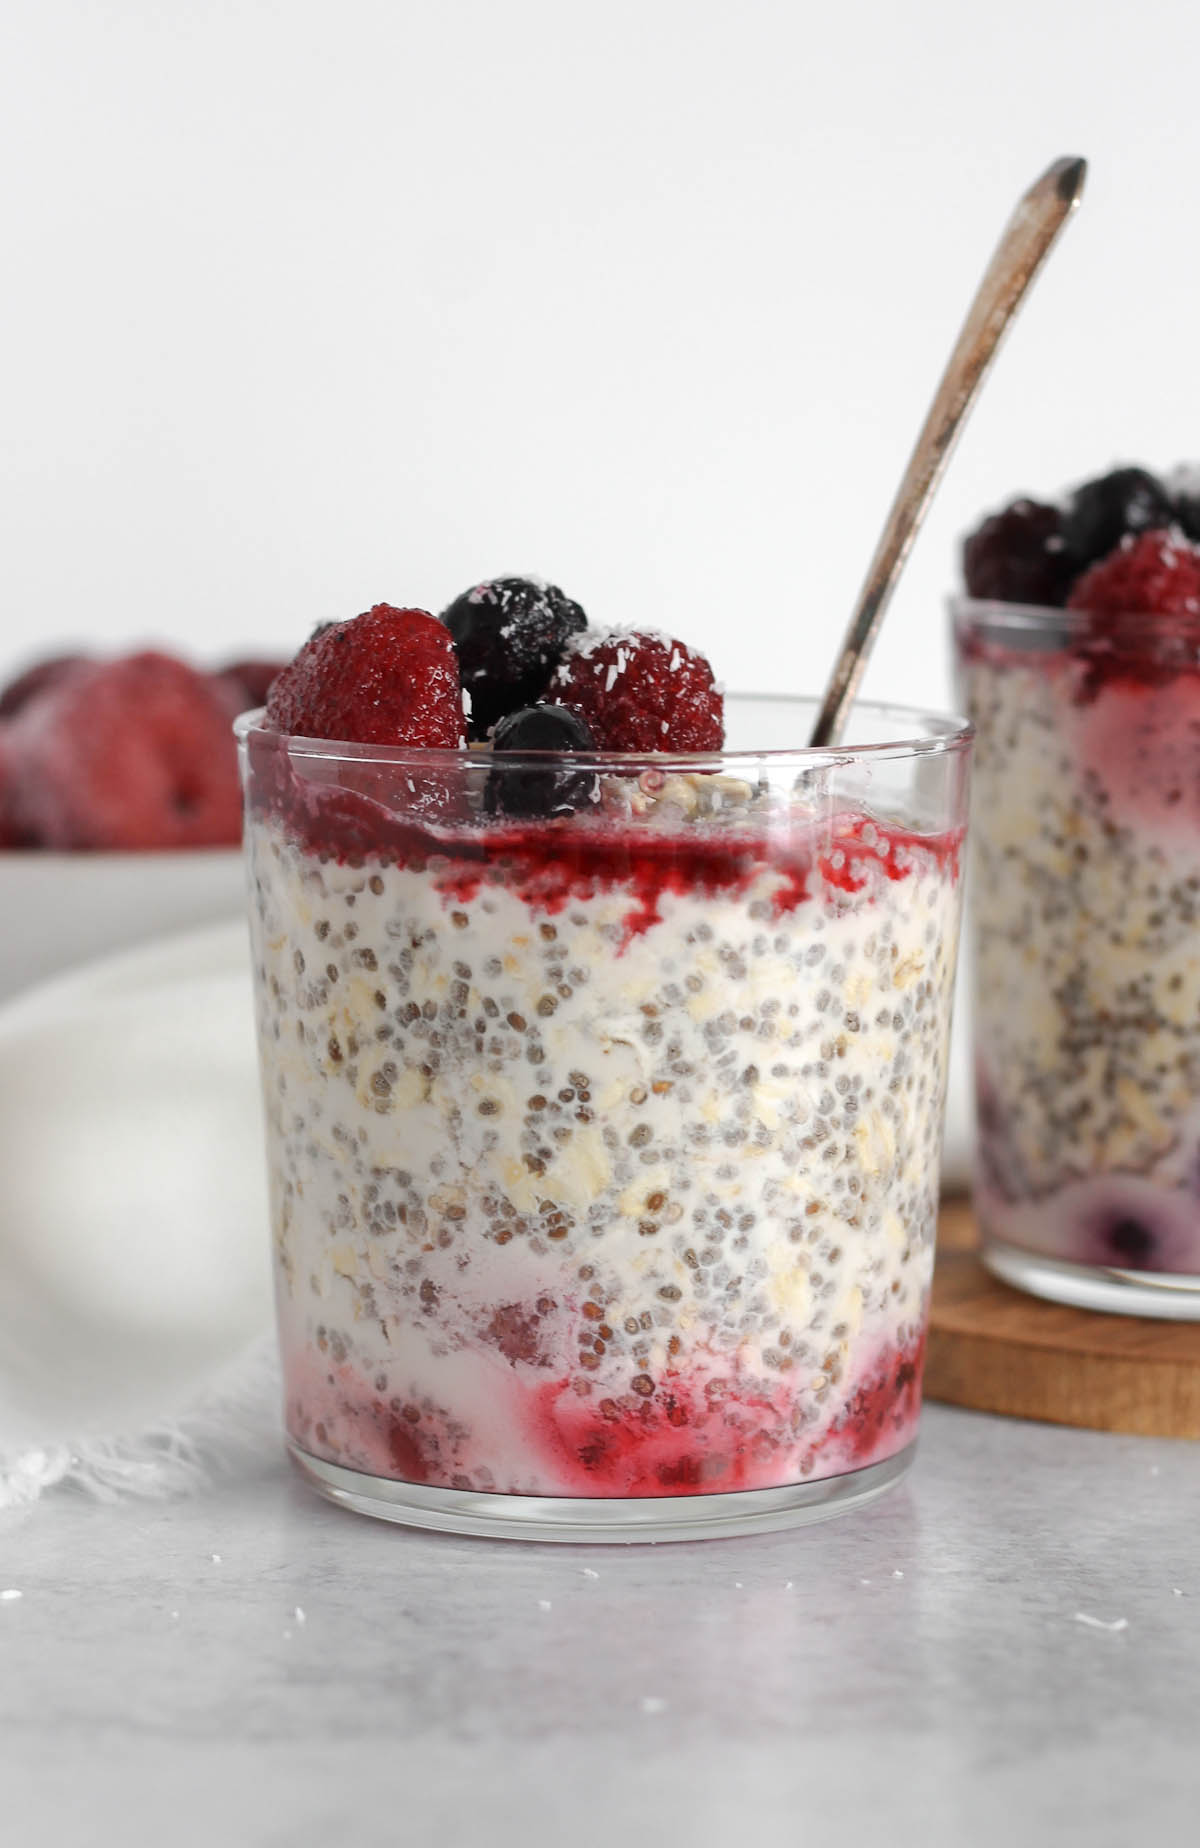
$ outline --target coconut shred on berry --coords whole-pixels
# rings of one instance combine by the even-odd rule
[[[444,1490],[583,1498],[674,1497],[776,1487],[855,1471],[904,1451],[915,1434],[936,1205],[937,1163],[959,891],[960,832],[805,796],[793,769],[748,776],[723,758],[724,700],[704,656],[659,632],[586,630],[579,605],[533,580],[491,580],[446,612],[447,656],[418,614],[383,605],[316,638],[272,688],[267,724],[247,736],[248,845],[288,1431],[303,1454],[369,1476]],[[474,744],[455,746],[467,688]]]

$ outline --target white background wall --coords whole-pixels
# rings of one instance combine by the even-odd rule
[[[1006,0],[590,0],[4,0],[0,30],[0,669],[64,639],[111,647],[156,637],[203,654],[291,648],[319,618],[348,615],[380,598],[437,607],[479,575],[532,568],[554,576],[600,620],[654,621],[706,647],[727,684],[813,688],[822,680],[899,473],[973,286],[1016,195],[1055,154],[1086,153],[1093,164],[1088,198],[1001,359],[914,558],[870,675],[869,690],[918,700],[947,697],[941,612],[959,533],[979,509],[1023,487],[1047,492],[1119,457],[1162,465],[1200,453],[1196,175],[1200,167],[1200,14],[1189,0]]]

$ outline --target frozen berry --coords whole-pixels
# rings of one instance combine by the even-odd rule
[[[1173,472],[1170,480],[1171,498],[1175,513],[1175,520],[1189,538],[1200,542],[1200,469],[1186,465]]]
[[[358,617],[325,627],[310,638],[272,684],[266,706],[265,724],[286,734],[372,744],[454,749],[463,743],[463,703],[457,660],[447,631],[430,613],[380,604]]]
[[[271,685],[286,665],[283,661],[250,658],[233,661],[215,671],[215,676],[223,685],[235,707],[235,714],[265,706]]]
[[[15,812],[15,798],[17,786],[17,760],[12,741],[11,727],[0,723],[0,848],[9,849],[29,846],[37,844],[29,831],[18,823]]]
[[[130,850],[235,845],[240,837],[240,797],[235,752],[224,705],[209,678],[165,653],[147,652],[112,661],[79,666],[27,705],[10,726],[14,768],[10,810],[14,825],[49,848]]]
[[[1136,1269],[1155,1269],[1153,1261],[1157,1242],[1154,1232],[1139,1219],[1126,1214],[1113,1220],[1104,1228],[1111,1261],[1121,1266]]]
[[[597,772],[555,764],[497,766],[489,776],[485,799],[488,810],[526,818],[568,814],[599,799]],[[575,753],[592,751],[595,747],[588,726],[577,714],[555,704],[524,708],[498,720],[492,738],[493,753]]]
[[[1137,614],[1183,618],[1200,617],[1200,549],[1190,543],[1177,528],[1127,536],[1109,556],[1083,574],[1072,591],[1067,606],[1104,619]]]
[[[1078,573],[1109,554],[1123,537],[1170,526],[1176,515],[1166,488],[1154,475],[1139,467],[1123,467],[1081,485],[1071,496],[1063,523],[1063,538]]]
[[[599,750],[630,752],[701,752],[719,750],[723,741],[723,697],[705,657],[667,636],[652,632],[607,631],[588,635],[572,646],[552,682],[553,697],[585,720]]]
[[[982,600],[1047,607],[1062,606],[1076,568],[1066,550],[1062,535],[1062,515],[1058,507],[1020,498],[1002,511],[986,519],[963,543],[964,582],[969,596]]]
[[[531,705],[545,694],[550,676],[560,662],[569,637],[586,629],[585,611],[556,586],[528,577],[505,577],[481,583],[456,598],[441,617],[453,639],[458,655],[463,689],[470,697],[469,724],[471,738],[484,739],[502,715]]]
[[[0,694],[0,719],[13,717],[34,698],[54,685],[67,674],[88,661],[82,654],[64,654],[46,658],[37,662],[11,681]]]

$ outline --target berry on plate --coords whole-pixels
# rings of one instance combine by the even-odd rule
[[[598,750],[633,752],[702,752],[720,749],[723,741],[723,698],[706,657],[657,632],[613,630],[589,633],[571,644],[551,683],[552,698],[585,720]]]
[[[470,697],[469,729],[472,739],[484,739],[501,716],[530,706],[541,698],[571,636],[586,629],[586,617],[580,605],[565,596],[560,588],[535,578],[514,576],[482,582],[453,600],[441,617],[457,649],[463,689]]]
[[[549,764],[499,766],[490,773],[485,799],[489,811],[530,818],[568,814],[599,799],[599,781],[595,771],[553,762]],[[589,728],[578,715],[558,705],[546,704],[507,714],[496,723],[492,739],[493,753],[502,756],[507,753],[587,753],[595,748]]]
[[[272,684],[286,665],[283,661],[254,658],[246,658],[229,662],[214,672],[214,677],[220,682],[227,693],[235,714],[264,706]]]
[[[1067,607],[1099,617],[1117,617],[1128,614],[1190,618],[1200,617],[1200,550],[1176,528],[1127,535],[1110,555],[1082,575],[1071,592]]]
[[[353,619],[320,628],[271,684],[264,719],[268,726],[291,735],[373,744],[433,748],[457,748],[464,742],[464,702],[455,650],[445,627],[428,612],[380,604]]]
[[[0,693],[0,720],[13,717],[36,697],[54,685],[67,674],[86,662],[88,658],[80,654],[62,654],[41,659],[10,681]]]
[[[231,749],[227,709],[209,677],[166,654],[149,651],[112,661],[79,665],[27,703],[7,729],[11,772],[8,811],[12,828],[47,848],[135,850],[235,845],[241,837],[241,807],[235,754]]]
[[[9,726],[0,724],[0,849],[17,848],[33,844],[24,830],[18,824],[14,810],[14,801],[16,785],[15,764]]]
[[[1077,566],[1066,549],[1062,534],[1063,515],[1058,507],[1022,498],[987,519],[965,539],[963,547],[964,582],[969,596],[982,600],[1050,607],[1061,607]]]

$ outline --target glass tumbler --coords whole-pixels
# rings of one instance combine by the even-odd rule
[[[398,1522],[520,1539],[662,1540],[750,1531],[818,1518],[875,1496],[908,1466],[919,1414],[967,800],[969,727],[916,713],[860,705],[847,746],[797,750],[815,716],[812,702],[748,698],[726,702],[730,747],[719,754],[578,757],[384,749],[286,737],[240,720],[253,943],[288,1440],[301,1471],[331,1499]]]
[[[953,605],[960,688],[977,730],[972,822],[971,935],[978,1138],[975,1193],[987,1264],[1009,1283],[1043,1296],[1092,1308],[1200,1319],[1200,620],[1116,617],[965,601]]]

